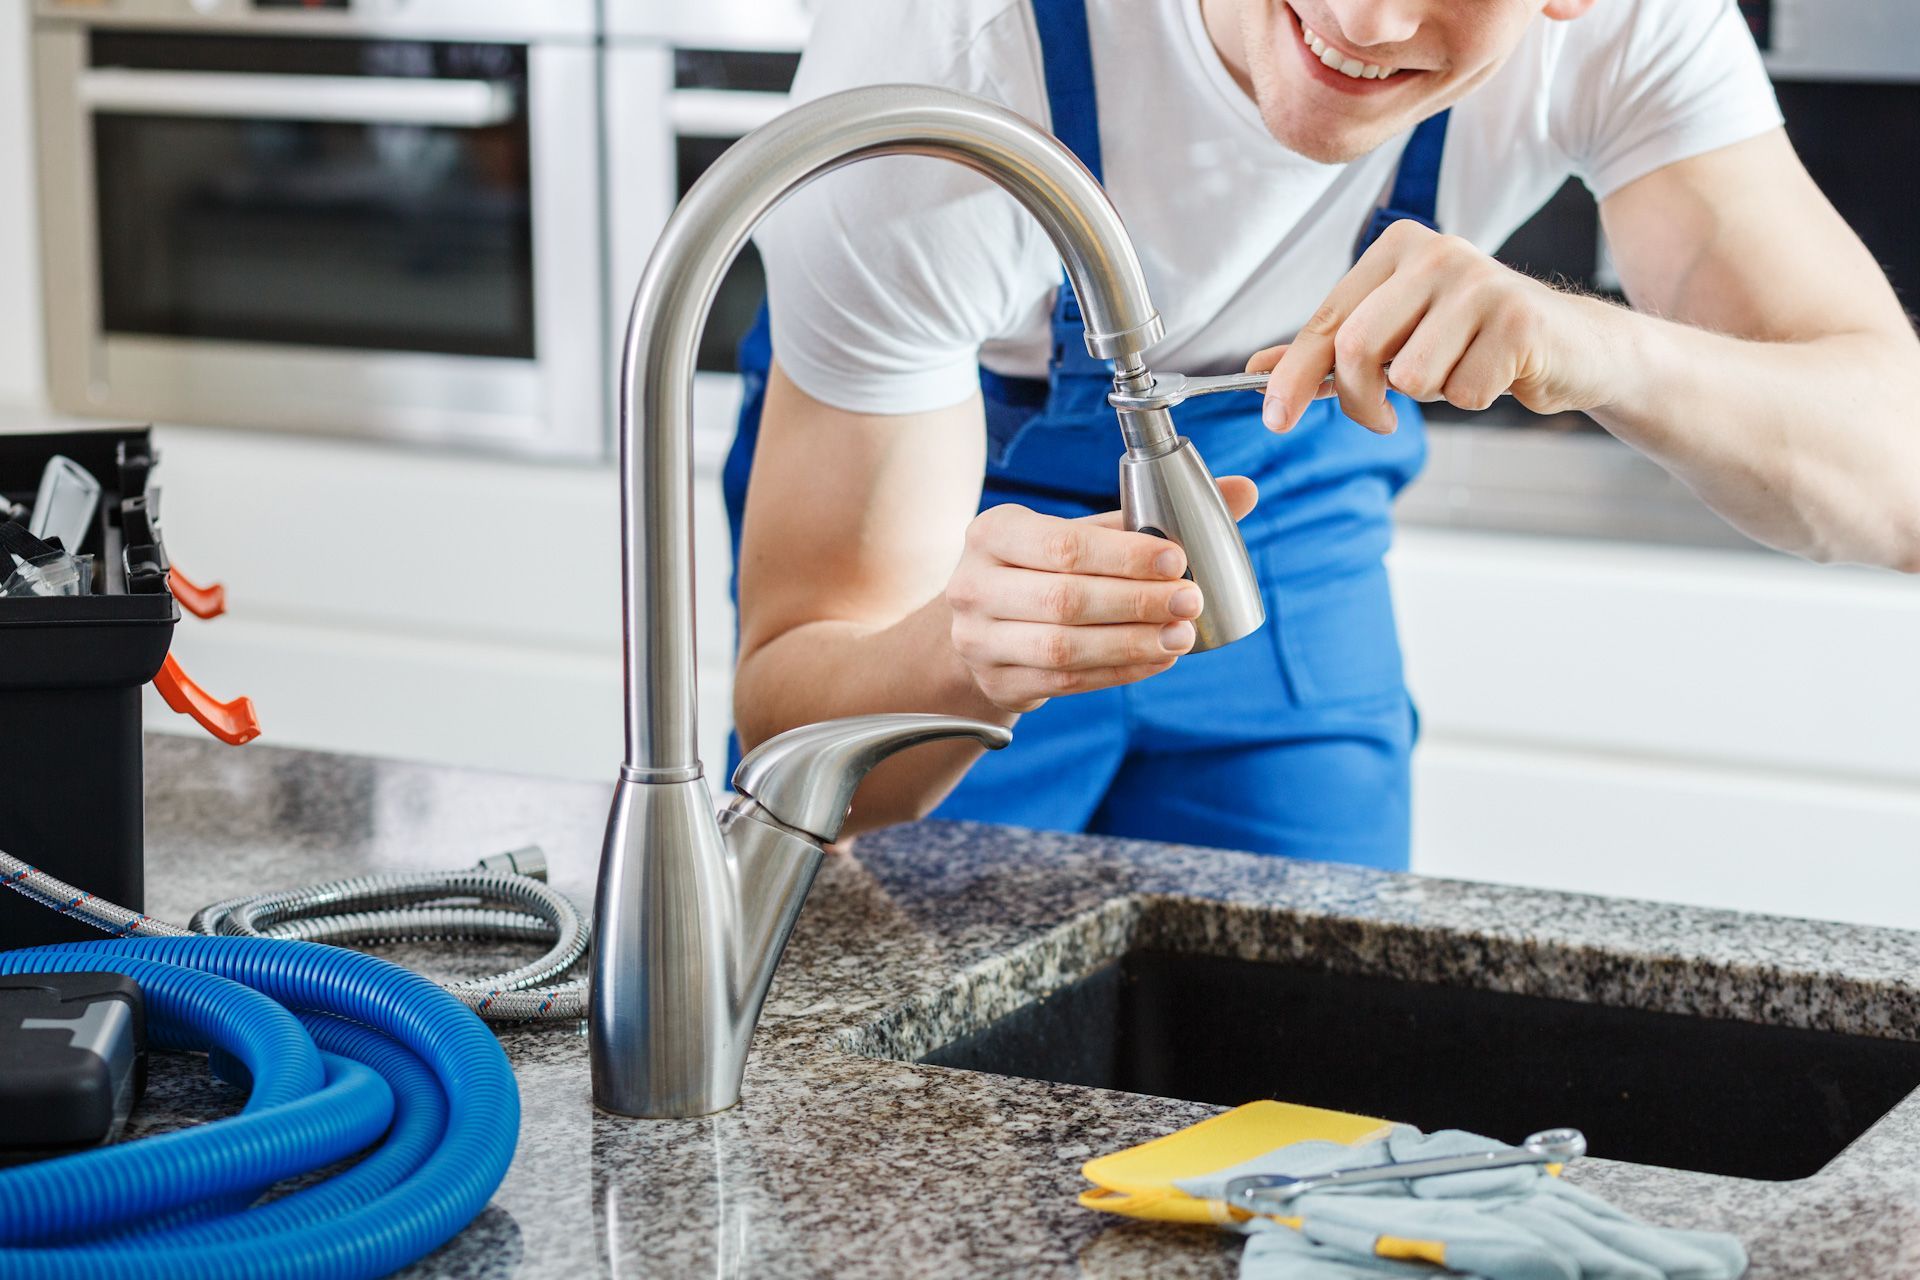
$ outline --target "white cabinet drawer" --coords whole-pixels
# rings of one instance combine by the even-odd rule
[[[163,462],[157,474],[168,547],[190,578],[225,582],[233,609],[249,617],[564,648],[600,654],[619,651],[619,482],[614,465],[568,466],[417,449],[188,428],[163,428],[157,434]],[[702,651],[730,654],[732,625],[725,603],[730,560],[718,480],[738,401],[737,378],[701,378],[696,385],[696,569]]]
[[[1392,560],[1409,680],[1430,733],[1447,737],[1510,743],[1541,743],[1600,751],[1920,782],[1920,593],[1920,580],[1883,571],[1815,566],[1775,555],[1417,529],[1403,530]]]
[[[1427,874],[1909,928],[1920,927],[1920,789],[1898,784],[1859,783],[1438,741],[1426,741],[1416,755],[1413,868]]]
[[[183,623],[173,649],[188,672],[220,698],[250,695],[261,719],[263,743],[441,762],[478,768],[612,783],[622,755],[622,685],[617,652],[600,655],[567,654],[514,645],[449,644],[400,636],[225,618],[210,626]],[[700,751],[714,790],[724,787],[730,672],[708,663],[699,678]],[[149,689],[145,720],[150,729],[198,736],[204,732],[194,722],[169,710]]]

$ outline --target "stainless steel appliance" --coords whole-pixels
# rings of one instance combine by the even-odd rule
[[[50,391],[55,408],[78,414],[370,436],[580,459],[604,455],[608,433],[605,218],[600,168],[601,88],[597,0],[34,0],[34,44]]]
[[[1739,0],[1776,86],[1790,138],[1816,181],[1885,268],[1910,308],[1920,296],[1920,242],[1911,233],[1914,199],[1907,157],[1920,155],[1920,7],[1901,0]],[[1661,468],[1615,440],[1583,415],[1534,416],[1509,400],[1470,414],[1440,404],[1430,412],[1432,446],[1428,469],[1400,499],[1400,516],[1409,523],[1712,545],[1754,547]],[[1592,197],[1573,181],[1502,249],[1502,258],[1527,271],[1618,294]]]
[[[621,289],[638,278],[655,235],[692,184],[739,138],[784,111],[810,21],[800,0],[713,0],[696,6],[667,0],[606,0],[605,86],[610,221],[620,231],[612,243],[612,277]],[[730,373],[736,369],[735,350],[755,317],[765,293],[764,272],[755,248],[749,244],[730,266],[715,297],[696,363],[701,372]],[[619,343],[625,297],[618,297],[610,308],[612,342]]]

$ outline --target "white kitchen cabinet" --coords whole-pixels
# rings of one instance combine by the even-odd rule
[[[1470,744],[1440,738],[1423,744],[1415,768],[1415,869],[1427,874],[1920,929],[1920,788],[1788,773],[1767,773],[1697,764],[1596,755],[1579,751]]]
[[[1426,873],[1920,927],[1920,782],[1920,619],[1920,582],[1886,573],[1815,567],[1761,552],[1722,552],[1416,528],[1403,529],[1392,559],[1410,681],[1423,711],[1423,741],[1416,758],[1415,868]],[[621,749],[616,478],[612,466],[563,467],[291,438],[173,428],[161,430],[163,507],[170,546],[189,575],[227,583],[232,612],[216,622],[183,621],[175,647],[189,671],[218,695],[254,695],[270,742],[412,757],[598,781],[610,779]],[[700,381],[696,495],[703,755],[719,778],[730,699],[731,620],[718,476],[738,394],[728,379]],[[153,701],[154,727],[199,732]]]
[[[1815,566],[1778,554],[1411,528],[1403,530],[1392,560],[1410,681],[1432,731],[1486,740],[1580,745],[1607,752],[1920,783],[1920,579],[1878,570]]]
[[[1426,873],[1920,927],[1920,714],[1920,608],[1920,582],[1890,574],[1809,566],[1781,556],[1405,528],[1392,559],[1410,680],[1423,712],[1423,741],[1416,758],[1415,868]],[[176,429],[162,433],[168,538],[188,572],[227,581],[234,612],[215,623],[184,622],[176,646],[190,671],[221,695],[254,694],[270,741],[432,759],[591,780],[607,780],[619,755],[617,488],[611,467],[563,468]],[[734,411],[730,382],[702,379],[696,442],[703,756],[719,777],[730,696],[731,620],[718,474]],[[193,728],[159,709],[156,726]],[[276,496],[260,477],[293,477]]]
[[[1721,551],[1405,528],[1391,559],[1410,683],[1422,712],[1423,739],[1416,757],[1414,868],[1429,873],[1920,928],[1920,689],[1920,580],[1884,572],[1815,566],[1760,551]]]
[[[228,587],[229,614],[212,622],[184,619],[174,647],[189,672],[217,696],[254,696],[268,742],[430,759],[571,778],[611,779],[621,754],[619,495],[615,467],[554,465],[345,442],[165,427],[159,433],[163,521],[170,552],[188,576]],[[696,386],[695,506],[702,757],[720,774],[729,717],[733,619],[725,581],[729,555],[718,480],[738,401],[736,379],[700,377]],[[149,720],[161,730],[194,729],[155,700]]]

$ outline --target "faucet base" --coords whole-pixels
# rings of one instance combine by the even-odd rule
[[[737,1102],[752,1022],[742,1026],[732,994],[737,978],[733,874],[704,779],[648,784],[623,778],[617,782],[603,847],[596,905],[590,1000],[590,1050],[593,1100],[601,1110],[634,1117],[686,1118],[724,1110]]]

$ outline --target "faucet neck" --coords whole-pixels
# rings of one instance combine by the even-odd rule
[[[1169,413],[1165,409],[1141,411],[1117,409],[1116,413],[1129,458],[1139,462],[1166,455],[1179,446],[1179,438]],[[1131,368],[1116,368],[1113,381],[1116,391],[1125,394],[1144,395],[1153,387],[1153,375],[1143,366],[1137,365]]]
[[[840,165],[878,155],[909,154],[950,158],[995,181],[1035,215],[1062,257],[1086,321],[1088,350],[1131,374],[1142,369],[1140,353],[1163,333],[1123,223],[1095,179],[1063,146],[1014,112],[965,94],[924,86],[889,85],[851,90],[804,105],[736,143],[691,189],[663,231],[636,291],[625,332],[618,399],[623,541],[626,750],[624,776],[633,781],[678,781],[698,776],[692,525],[691,383],[698,341],[723,274],[758,223],[793,190]]]

